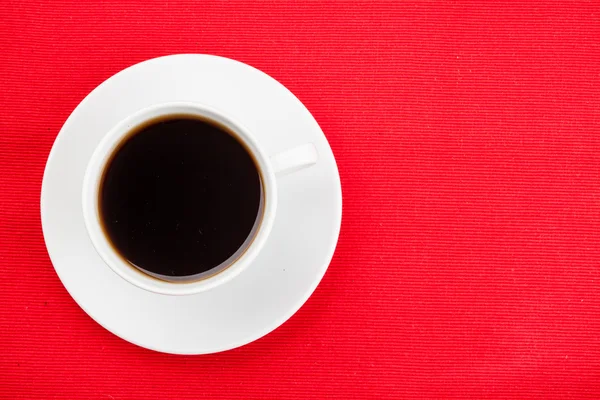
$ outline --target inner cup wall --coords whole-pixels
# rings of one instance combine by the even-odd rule
[[[264,217],[265,204],[264,175],[259,163],[253,151],[243,137],[226,125],[206,117],[190,113],[172,113],[153,117],[128,129],[112,149],[102,165],[100,178],[95,199],[99,218],[99,224],[106,240],[115,254],[135,271],[162,281],[188,283],[209,278],[225,270],[238,260],[252,244],[258,232]],[[222,262],[209,269],[196,274],[181,276],[169,276],[162,274],[157,274],[133,263],[128,257],[124,256],[122,249],[116,244],[110,229],[105,222],[102,196],[105,190],[106,181],[113,163],[124,147],[133,139],[145,134],[145,130],[160,123],[165,123],[177,120],[190,120],[199,121],[217,128],[225,134],[230,135],[238,144],[242,146],[245,152],[251,159],[258,176],[260,196],[259,204],[253,226],[242,245],[230,256]]]

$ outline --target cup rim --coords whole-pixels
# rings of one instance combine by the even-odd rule
[[[211,107],[196,103],[184,102],[169,102],[146,107],[130,115],[118,123],[104,135],[96,147],[87,165],[83,180],[82,195],[83,216],[88,235],[96,251],[105,263],[119,276],[137,287],[156,293],[170,295],[187,295],[199,293],[216,287],[232,279],[244,270],[256,257],[265,243],[273,224],[277,201],[277,193],[275,185],[275,175],[268,159],[257,142],[245,127],[222,112]],[[197,116],[223,125],[241,140],[256,162],[260,174],[263,194],[262,203],[262,218],[255,227],[256,231],[253,236],[248,238],[250,242],[230,264],[225,266],[219,271],[204,275],[197,280],[189,282],[168,282],[144,273],[127,262],[116,252],[106,236],[101,224],[98,204],[99,192],[104,170],[107,163],[126,137],[132,130],[150,120],[173,114]]]

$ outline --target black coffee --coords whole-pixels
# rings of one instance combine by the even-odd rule
[[[254,160],[242,143],[227,129],[215,123],[190,116],[170,116],[149,122],[133,130],[114,153],[105,170],[100,189],[100,216],[106,234],[116,251],[133,266],[165,280],[175,277],[187,277],[208,271],[224,262],[239,250],[251,233],[259,215],[262,189],[260,175]]]

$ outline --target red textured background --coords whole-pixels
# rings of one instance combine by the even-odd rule
[[[600,398],[600,3],[547,2],[543,5],[370,2],[274,2],[110,1],[90,5],[68,0],[44,1],[2,0],[0,12],[0,397],[8,399],[151,399],[242,398],[246,399],[523,398]],[[160,354],[128,344],[97,325],[71,299],[56,276],[44,247],[39,218],[39,192],[45,161],[57,133],[74,107],[98,84],[121,69],[148,58],[180,52],[210,53],[238,59],[265,71],[284,84],[304,102],[325,131],[337,158],[343,186],[344,218],[337,253],[323,281],[306,305],[280,329],[245,347],[217,355],[186,357]]]

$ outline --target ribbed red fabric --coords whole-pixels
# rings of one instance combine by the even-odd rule
[[[2,0],[0,12],[0,399],[270,399],[515,398],[600,399],[600,2],[488,3],[369,1],[248,1],[112,0],[94,3],[66,0]],[[173,53],[210,53],[237,59],[261,69],[283,83],[302,100],[321,125],[337,158],[343,186],[344,216],[338,249],[324,280],[308,303],[281,328],[253,344],[222,354],[193,357],[165,355],[134,347],[101,328],[74,303],[58,280],[43,244],[39,212],[40,185],[47,155],[60,128],[74,107],[98,84],[121,69],[145,59]]]

